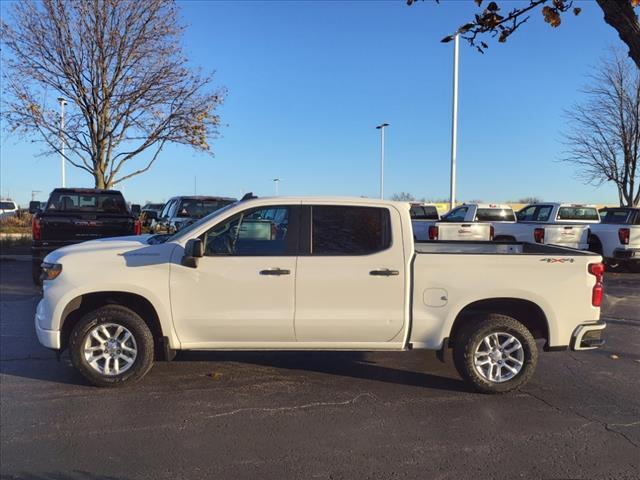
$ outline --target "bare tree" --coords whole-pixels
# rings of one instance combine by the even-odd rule
[[[631,62],[618,52],[614,52],[611,58],[603,61],[597,72],[591,75],[591,84],[582,91],[586,94],[585,102],[572,107],[567,113],[570,129],[564,134],[568,148],[563,160],[578,166],[581,177],[588,183],[599,185],[609,182],[616,184],[621,206],[640,206],[640,172],[639,168],[640,142],[640,73]]]
[[[563,15],[572,12],[575,16],[579,15],[582,9],[574,5],[574,0],[525,0],[519,5],[512,8],[513,1],[500,3],[509,5],[509,11],[502,11],[498,2],[494,1],[487,2],[483,8],[483,0],[474,0],[480,10],[471,21],[461,26],[458,30],[467,41],[481,52],[487,49],[488,45],[484,40],[486,36],[497,37],[499,42],[503,43],[518,29],[529,20],[530,14],[539,7],[544,21],[555,28],[561,25]],[[634,9],[640,5],[640,0],[595,0],[604,14],[604,21],[616,30],[620,38],[629,48],[628,54],[634,61],[637,67],[640,68],[640,24]],[[443,43],[453,40],[453,34],[444,38]],[[406,0],[408,5],[412,5],[416,0]]]
[[[184,28],[179,22],[175,3],[170,0],[40,0],[27,0],[13,4],[9,22],[2,21],[1,30],[4,52],[2,115],[10,131],[45,143],[45,153],[60,152],[63,140],[67,162],[93,175],[96,188],[109,188],[121,181],[149,170],[167,143],[185,144],[201,151],[211,152],[209,140],[218,136],[219,118],[215,111],[222,101],[225,91],[211,88],[212,78],[191,70],[180,45]],[[57,99],[60,95],[68,101],[64,132],[60,132]],[[122,168],[137,157],[142,159],[136,167]]]
[[[407,192],[402,192],[398,193],[394,193],[391,197],[391,200],[396,201],[406,201],[408,202],[417,200],[415,198],[415,197],[411,194]]]

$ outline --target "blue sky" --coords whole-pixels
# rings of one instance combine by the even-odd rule
[[[403,1],[242,1],[180,1],[182,17],[188,26],[184,40],[185,48],[194,65],[216,72],[216,84],[228,88],[228,96],[220,112],[224,125],[221,138],[213,142],[214,157],[196,153],[184,146],[167,147],[150,172],[126,181],[123,191],[130,202],[161,201],[175,194],[192,194],[197,176],[197,194],[240,196],[245,191],[267,196],[274,192],[273,177],[281,177],[280,193],[284,195],[379,195],[379,134],[374,125],[387,121],[385,195],[403,191],[431,199],[448,197],[449,186],[452,62],[452,44],[441,44],[439,40],[472,17],[476,9],[471,1],[420,2],[409,8]],[[461,42],[458,171],[458,199],[463,200],[506,201],[534,195],[550,200],[616,203],[615,188],[584,186],[576,177],[573,167],[558,162],[563,148],[560,133],[566,126],[562,111],[581,99],[580,89],[590,68],[613,46],[623,47],[612,28],[605,24],[596,2],[580,2],[581,16],[565,15],[561,28],[553,29],[543,22],[539,10],[505,45],[494,42],[483,56]],[[0,151],[0,193],[25,204],[36,189],[41,200],[60,182],[59,158],[37,156],[40,146],[2,132]],[[67,185],[93,186],[91,176],[68,165]],[[8,6],[4,1],[0,11],[5,14]]]

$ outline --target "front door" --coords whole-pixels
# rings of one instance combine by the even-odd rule
[[[395,209],[385,207],[314,205],[305,207],[301,231],[307,232],[306,236],[301,235],[301,250],[306,252],[299,257],[297,271],[295,329],[297,342],[334,342],[338,343],[387,342],[401,334],[404,322],[405,292],[405,263],[400,215]]]
[[[184,348],[218,348],[230,343],[229,347],[261,348],[261,343],[286,342],[295,341],[293,325],[295,300],[296,262],[299,207],[283,205],[250,209],[223,220],[201,236],[205,249],[205,256],[199,259],[197,268],[191,268],[174,261],[171,267],[171,302],[175,328]]]

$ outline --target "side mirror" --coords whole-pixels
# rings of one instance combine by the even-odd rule
[[[31,201],[29,204],[29,208],[28,210],[30,214],[35,214],[40,213],[41,209],[41,202],[37,201]]]
[[[182,265],[192,268],[197,268],[198,264],[198,259],[204,256],[204,248],[202,240],[198,238],[188,240],[185,246],[185,251],[184,255],[182,259]]]
[[[131,213],[136,217],[138,217],[140,215],[141,211],[141,206],[138,204],[131,204]]]

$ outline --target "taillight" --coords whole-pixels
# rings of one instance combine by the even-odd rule
[[[545,233],[544,228],[535,228],[533,233],[534,235],[534,239],[536,243],[544,243],[544,241]]]
[[[629,244],[630,234],[630,229],[628,228],[620,228],[618,231],[618,235],[620,243],[623,245],[627,245]]]
[[[596,277],[596,282],[592,290],[592,305],[598,308],[601,304],[603,295],[603,283],[602,283],[605,267],[603,263],[597,263],[593,264],[588,264],[588,272]]]
[[[430,240],[438,240],[439,231],[438,226],[430,226],[428,230],[429,241]]]
[[[489,240],[492,241],[494,239],[495,233],[495,229],[493,225],[491,225],[490,228]]]
[[[140,235],[142,232],[142,228],[141,223],[139,219],[136,219],[134,223],[134,235]]]
[[[41,240],[41,230],[39,218],[37,216],[33,216],[32,221],[32,239],[35,240]]]

